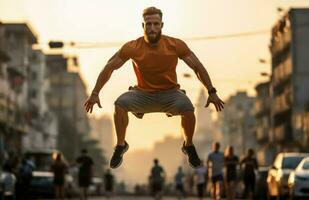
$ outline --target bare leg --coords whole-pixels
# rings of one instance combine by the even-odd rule
[[[221,181],[218,181],[218,183],[217,181],[215,185],[216,189],[216,195],[215,199],[217,200],[221,199],[221,189],[222,191],[221,186]]]
[[[213,186],[213,199],[216,200],[216,192],[217,194],[216,187],[216,183],[213,183],[212,188]]]
[[[186,146],[192,145],[193,144],[192,140],[194,133],[195,125],[196,119],[195,121],[195,116],[193,111],[190,111],[182,113],[181,120],[181,124],[184,131],[185,143]]]
[[[116,132],[117,138],[117,145],[125,145],[125,139],[126,129],[128,125],[129,120],[128,117],[128,113],[123,109],[119,106],[116,105],[115,107],[114,120]]]

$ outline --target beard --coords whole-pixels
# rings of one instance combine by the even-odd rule
[[[155,37],[150,36],[151,33],[155,33],[153,32],[151,32],[147,34],[144,30],[144,36],[146,40],[147,41],[152,44],[155,44],[160,40],[161,36],[161,31],[158,32],[155,36]]]

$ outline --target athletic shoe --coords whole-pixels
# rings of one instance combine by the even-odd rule
[[[186,146],[185,147],[185,143],[183,143],[182,150],[183,153],[186,154],[188,159],[187,160],[189,164],[192,168],[196,168],[200,167],[202,163],[201,164],[201,160],[200,160],[195,148],[194,145]]]
[[[114,152],[110,161],[110,167],[114,169],[120,166],[123,160],[123,156],[125,152],[129,149],[129,146],[127,142],[125,140],[125,144],[124,146],[120,145],[117,145],[114,150]]]

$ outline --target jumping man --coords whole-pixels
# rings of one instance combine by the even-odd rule
[[[194,108],[190,100],[186,95],[177,82],[176,67],[179,58],[183,60],[196,74],[198,78],[206,88],[208,90],[209,96],[205,107],[208,107],[210,103],[213,103],[217,111],[222,111],[224,102],[217,96],[216,91],[205,68],[195,55],[182,40],[161,34],[161,31],[163,26],[161,10],[154,7],[144,9],[142,26],[144,30],[144,36],[138,38],[123,45],[120,50],[111,57],[99,75],[95,86],[89,98],[85,103],[86,111],[91,113],[95,104],[101,108],[99,96],[99,92],[109,79],[114,71],[120,68],[127,60],[131,59],[137,79],[137,85],[132,87],[115,101],[115,107],[114,120],[117,137],[117,144],[111,159],[110,164],[110,168],[117,168],[122,162],[123,154],[128,150],[129,146],[125,139],[126,129],[128,125],[128,112],[132,112],[137,118],[142,118],[145,113],[158,112],[166,113],[168,116],[181,115],[181,124],[184,131],[184,142],[181,150],[187,155],[189,164],[194,168],[199,167],[201,163],[192,141],[195,127],[195,119]]]

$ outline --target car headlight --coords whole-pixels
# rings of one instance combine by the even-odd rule
[[[291,173],[288,180],[288,185],[293,185],[295,181],[295,174],[293,173]]]

